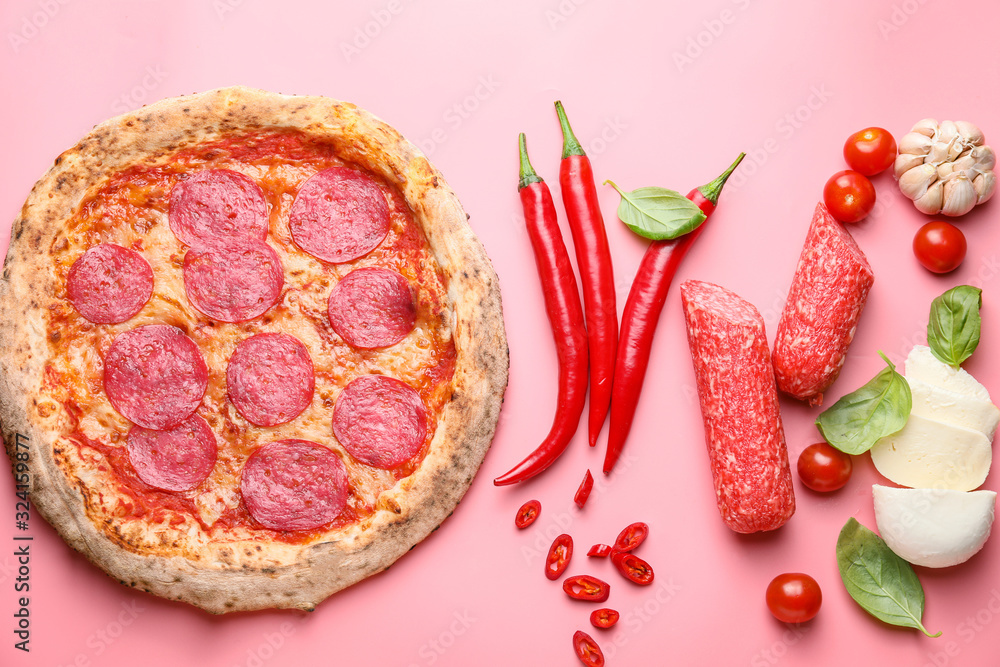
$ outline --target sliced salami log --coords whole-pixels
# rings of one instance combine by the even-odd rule
[[[367,375],[356,378],[347,385],[338,397],[334,407],[333,430],[338,440],[355,459],[373,467],[391,469],[410,459],[420,450],[427,433],[426,409],[418,393],[408,385],[396,379],[380,375]]]
[[[789,519],[795,510],[794,494],[773,372],[763,321],[755,307],[732,292],[716,285],[697,281],[687,281],[681,285],[681,294],[718,506],[724,522],[735,532],[746,533],[776,529]]]
[[[328,316],[332,327],[347,343],[356,348],[369,349],[391,346],[401,341],[413,330],[416,319],[416,309],[412,292],[405,277],[394,271],[381,268],[361,268],[348,273],[333,289],[328,301]]]
[[[183,272],[186,293],[192,305],[207,316],[223,322],[241,322],[260,316],[278,301],[284,284],[283,269],[277,253],[264,241],[252,240],[231,240],[227,244],[191,248],[185,255]]]
[[[147,325],[124,332],[115,338],[104,359],[104,388],[110,402],[119,413],[134,423],[148,429],[165,430],[176,426],[192,414],[200,403],[207,387],[208,371],[206,364],[196,344],[178,328],[165,325]]]
[[[282,333],[261,333],[240,342],[231,356],[227,369],[227,390],[229,398],[242,416],[254,424],[260,426],[272,426],[290,421],[300,414],[312,401],[315,383],[314,367],[306,347],[295,337]]]
[[[388,205],[378,185],[367,175],[349,168],[335,167],[317,173],[307,180],[300,189],[290,209],[290,224],[293,240],[304,251],[323,261],[334,263],[351,261],[365,255],[379,245],[387,234],[390,224]]]
[[[255,182],[245,175],[227,169],[211,169],[199,172],[191,177],[176,184],[171,191],[168,217],[169,225],[177,239],[189,246],[205,245],[232,239],[266,239],[268,230],[268,211],[263,191]]]
[[[288,531],[313,529],[328,523],[337,517],[346,506],[349,484],[345,465],[335,453],[319,444],[307,440],[289,439],[272,442],[263,446],[252,454],[243,468],[241,480],[241,492],[248,511],[258,522],[270,529]]]
[[[67,277],[67,295],[72,304],[83,317],[96,324],[112,324],[127,321],[137,314],[148,301],[152,293],[154,283],[152,270],[149,264],[138,252],[113,244],[108,243],[95,246],[87,250],[71,267]]]
[[[839,375],[874,278],[870,265],[850,233],[830,215],[824,204],[820,203],[816,208],[777,329],[773,357],[774,370],[779,389],[814,406],[822,403],[822,394]]]
[[[153,430],[137,426],[129,431],[126,443],[128,456],[140,479],[150,486],[169,491],[186,491],[196,487],[211,474],[217,455],[217,442],[214,434],[205,420],[197,415],[193,415],[168,430]]]

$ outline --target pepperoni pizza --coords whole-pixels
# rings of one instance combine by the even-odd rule
[[[425,158],[389,126],[354,106],[324,98],[283,96],[241,87],[164,101],[103,123],[65,154],[34,188],[14,225],[0,288],[0,420],[18,484],[67,542],[124,584],[218,612],[277,607],[309,608],[344,587],[385,569],[446,519],[467,490],[493,438],[507,376],[507,354],[497,278],[455,195]]]

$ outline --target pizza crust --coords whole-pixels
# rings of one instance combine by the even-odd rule
[[[36,184],[15,223],[0,285],[0,419],[9,456],[15,461],[17,442],[28,442],[32,502],[68,543],[120,582],[171,599],[185,601],[215,613],[276,607],[310,609],[333,593],[385,569],[438,526],[452,512],[471,483],[492,441],[507,380],[508,356],[497,277],[455,194],[421,153],[387,124],[353,105],[319,97],[282,96],[241,86],[163,101],[100,124],[76,146],[58,157],[52,169]],[[447,279],[456,357],[451,397],[441,412],[429,451],[415,472],[381,495],[374,515],[309,546],[244,540],[174,555],[140,554],[128,548],[128,536],[111,537],[87,519],[81,487],[65,476],[57,461],[65,457],[57,437],[71,422],[64,409],[42,390],[47,350],[45,309],[62,291],[47,252],[79,204],[107,173],[179,148],[255,127],[292,127],[334,143],[341,158],[364,167],[398,187]]]

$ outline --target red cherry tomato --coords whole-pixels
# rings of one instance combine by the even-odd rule
[[[574,575],[564,580],[563,585],[564,592],[573,599],[590,602],[602,602],[608,599],[610,592],[610,586],[608,583],[589,575]]]
[[[611,556],[611,561],[619,572],[623,576],[633,583],[640,585],[647,585],[651,584],[654,578],[654,573],[650,565],[642,559],[629,552],[620,552],[614,552]]]
[[[614,551],[630,552],[639,546],[646,538],[649,532],[649,528],[647,524],[642,521],[631,524],[621,531],[617,538],[613,547]]]
[[[539,516],[541,509],[541,503],[537,500],[529,500],[520,507],[515,517],[515,524],[518,529],[524,529],[531,525]]]
[[[605,663],[605,658],[599,646],[591,636],[582,631],[576,631],[573,637],[573,645],[575,653],[581,662],[588,667],[604,667]]]
[[[582,509],[584,506],[592,491],[594,483],[593,477],[589,469],[588,469],[574,497],[574,501],[577,506]]]
[[[787,623],[800,623],[808,621],[816,616],[821,606],[822,596],[820,588],[816,581],[808,575],[800,573],[787,573],[776,576],[769,584],[766,591],[766,603],[772,614],[780,621]]]
[[[870,127],[853,134],[848,138],[844,146],[844,156],[850,168],[866,176],[871,176],[882,172],[894,163],[897,150],[897,145],[894,138],[887,130],[877,127]]]
[[[852,170],[844,170],[833,175],[827,182],[824,188],[824,203],[833,217],[843,223],[853,223],[864,219],[871,211],[874,206],[876,199],[875,189],[871,183],[864,175]]]
[[[797,463],[798,474],[803,484],[814,491],[823,492],[835,491],[845,486],[852,474],[852,460],[850,456],[825,442],[819,442],[806,447],[800,454]]]
[[[917,232],[913,241],[913,251],[919,262],[927,269],[935,273],[945,273],[955,270],[964,260],[967,249],[966,238],[961,230],[948,222],[940,221],[932,221],[923,225]]]
[[[588,557],[597,557],[601,558],[609,556],[612,552],[612,547],[609,545],[599,543],[592,546],[588,552]]]
[[[608,608],[602,608],[592,612],[590,616],[590,622],[595,628],[606,629],[612,627],[618,622],[620,615],[616,610]]]
[[[562,534],[555,538],[548,552],[545,565],[545,571],[546,577],[550,580],[558,579],[565,571],[569,564],[573,551],[573,542],[571,536],[567,534]]]

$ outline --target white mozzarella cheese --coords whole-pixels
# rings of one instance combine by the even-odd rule
[[[991,401],[958,393],[911,377],[906,377],[912,396],[912,407],[911,414],[963,427],[983,433],[988,439],[992,441],[1000,419],[1000,410]]]
[[[990,534],[995,514],[996,492],[986,490],[967,492],[937,489],[906,489],[874,485],[873,490],[875,517],[879,532],[889,547],[904,560],[917,565],[939,568],[952,566],[967,561],[982,548]]]
[[[989,472],[992,458],[991,442],[984,434],[978,431],[911,414],[906,426],[896,433],[879,440],[871,449],[871,457],[876,468],[883,476],[897,484],[912,487],[941,488],[967,491],[980,487]]]
[[[986,401],[991,401],[990,396],[986,388],[964,369],[953,367],[941,361],[934,356],[929,347],[917,345],[913,347],[905,362],[905,376],[909,379],[915,379],[956,393]]]

